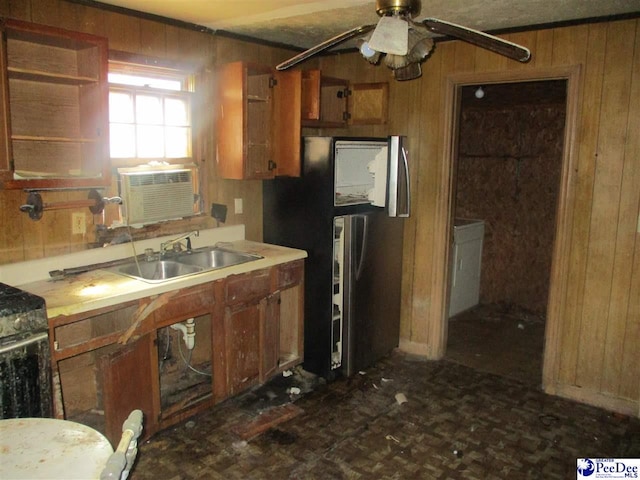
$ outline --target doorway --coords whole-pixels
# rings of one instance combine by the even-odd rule
[[[557,220],[556,215],[560,201],[567,119],[567,79],[543,80],[465,85],[458,88],[453,134],[450,218],[452,245],[449,257],[450,264],[446,350],[447,359],[478,369],[538,386],[542,380],[543,357]]]

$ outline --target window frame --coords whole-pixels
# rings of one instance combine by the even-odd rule
[[[133,57],[129,59],[114,59],[110,58],[108,72],[136,76],[140,76],[180,81],[183,90],[174,90],[140,86],[136,86],[114,83],[108,83],[109,93],[116,91],[130,93],[134,95],[145,94],[163,99],[169,97],[177,98],[186,101],[188,108],[188,121],[189,137],[187,141],[188,157],[113,157],[109,153],[111,168],[132,167],[158,162],[172,164],[195,164],[194,153],[196,144],[193,109],[195,93],[195,69],[188,67],[178,67],[158,66],[159,61],[152,61],[138,57]],[[167,127],[164,123],[159,126]],[[134,125],[138,125],[134,118]]]

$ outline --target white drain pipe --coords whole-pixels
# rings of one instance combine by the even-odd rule
[[[194,318],[188,318],[184,323],[180,323],[180,322],[170,325],[170,328],[181,331],[183,335],[183,340],[188,350],[192,350],[195,345],[195,323]]]

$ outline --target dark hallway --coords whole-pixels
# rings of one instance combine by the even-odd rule
[[[455,177],[454,236],[452,267],[450,315],[446,358],[488,372],[513,378],[534,386],[541,385],[546,313],[549,293],[563,153],[566,112],[566,80],[552,80],[462,87]],[[473,239],[470,228],[472,223],[480,228]],[[470,265],[477,266],[470,279]],[[475,297],[467,293],[475,289]]]

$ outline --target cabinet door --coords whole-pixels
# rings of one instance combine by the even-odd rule
[[[159,396],[157,382],[152,382],[155,377],[152,367],[152,359],[155,348],[153,340],[156,334],[147,334],[135,342],[127,345],[99,358],[99,368],[102,373],[103,399],[105,422],[105,434],[114,447],[118,445],[122,432],[122,424],[133,409],[142,409],[144,416],[144,425],[143,434],[145,438],[156,432],[159,409],[157,400]]]
[[[301,172],[300,154],[301,150],[301,107],[302,75],[301,71],[292,70],[284,72],[277,72],[276,77],[276,83],[274,89],[274,106],[272,127],[273,139],[273,148],[271,157],[275,168],[273,173],[277,176],[284,176],[299,177]]]
[[[261,319],[260,323],[261,329],[261,338],[260,343],[262,348],[261,361],[261,370],[260,379],[262,383],[270,378],[276,371],[279,365],[280,355],[280,294],[277,292],[264,299],[260,302]]]
[[[225,308],[225,339],[228,394],[233,395],[240,392],[253,385],[258,383],[260,372],[260,313],[259,302],[249,304],[243,304]]]
[[[350,94],[348,97],[349,124],[354,125],[381,124],[385,124],[388,116],[388,83],[383,82],[379,83],[370,83],[352,84],[350,88]]]
[[[108,92],[107,73],[108,44],[106,38],[13,20],[4,20],[0,26],[2,33],[2,94],[0,147],[8,160],[2,165],[5,188],[49,188],[110,186],[108,122]]]
[[[218,175],[223,178],[236,179],[244,179],[244,159],[245,139],[244,134],[246,127],[246,115],[244,98],[246,97],[246,86],[244,65],[240,62],[222,65],[217,73],[217,92],[216,97],[218,104],[218,111],[216,116],[217,146],[216,158]]]
[[[275,166],[272,158],[273,148],[271,136],[273,131],[273,89],[275,80],[269,67],[240,62],[223,65],[219,70],[217,77],[217,99],[219,108],[216,127],[217,133],[217,172],[220,177],[231,179],[260,179],[273,177]]]
[[[310,70],[303,73],[302,82],[302,100],[301,113],[303,126],[312,127],[343,127],[347,125],[347,99],[349,82],[347,80],[323,76],[319,70]]]

